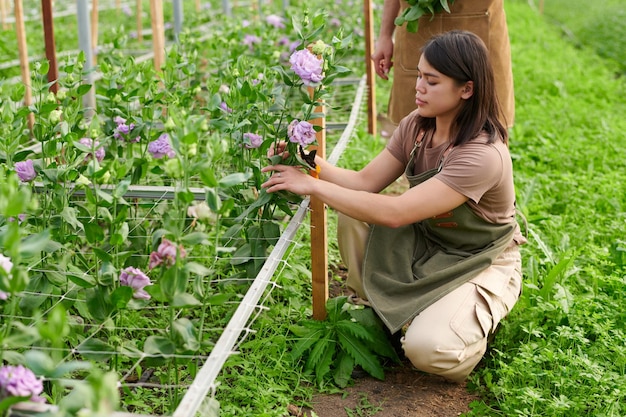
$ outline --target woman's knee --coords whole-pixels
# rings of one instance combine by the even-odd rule
[[[481,339],[469,345],[462,340],[451,330],[440,329],[435,331],[431,328],[419,328],[410,326],[402,340],[402,345],[405,355],[416,369],[428,373],[442,376],[450,380],[457,382],[463,381],[480,361],[486,350],[487,344],[487,338]]]

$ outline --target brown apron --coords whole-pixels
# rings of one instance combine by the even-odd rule
[[[503,0],[456,0],[450,7],[451,13],[443,12],[437,13],[434,17],[428,13],[420,18],[417,33],[407,32],[406,25],[396,28],[395,33],[393,83],[389,101],[388,115],[391,121],[396,124],[412,111],[416,109],[415,98],[415,86],[417,75],[417,67],[423,46],[433,35],[455,29],[472,31],[481,38],[487,46],[494,71],[497,94],[505,118],[503,122],[506,127],[513,127],[515,107],[510,45]],[[409,6],[406,1],[401,1],[401,12]]]
[[[393,333],[431,304],[474,277],[487,268],[510,245],[517,223],[499,224],[490,223],[476,215],[466,203],[448,213],[398,228],[372,225],[366,245],[362,272],[364,293],[372,306],[383,321]],[[414,176],[414,148],[405,172],[412,187],[434,176],[441,168],[443,161],[436,168]],[[422,144],[418,140],[416,148]]]

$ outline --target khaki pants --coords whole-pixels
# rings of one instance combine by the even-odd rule
[[[514,245],[505,250],[488,269],[426,308],[410,322],[401,340],[405,355],[417,369],[429,373],[439,375],[456,382],[462,382],[480,361],[486,350],[488,337],[496,328],[498,324],[511,310],[520,296],[522,277],[520,253],[518,247]],[[357,296],[352,299],[363,304],[368,304],[364,297],[361,274],[364,250],[369,228],[367,224],[339,214],[338,225],[338,241],[341,257],[348,268],[347,287]]]

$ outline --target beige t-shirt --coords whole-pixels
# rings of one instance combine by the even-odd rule
[[[468,198],[468,205],[475,213],[489,222],[499,224],[515,221],[515,193],[511,158],[507,145],[499,140],[491,144],[487,143],[487,136],[480,136],[458,147],[454,147],[444,156],[445,151],[450,147],[447,143],[436,147],[431,147],[433,134],[426,134],[415,154],[415,175],[439,166],[443,159],[442,168],[434,177]],[[417,116],[415,112],[403,119],[387,144],[387,148],[396,159],[406,166],[418,135]]]

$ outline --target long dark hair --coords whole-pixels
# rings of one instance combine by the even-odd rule
[[[468,31],[453,30],[433,37],[422,47],[422,53],[424,57],[433,68],[456,81],[459,86],[469,81],[473,81],[473,95],[465,101],[455,119],[452,132],[455,136],[454,146],[460,145],[479,135],[483,130],[489,135],[489,144],[499,139],[508,144],[508,131],[501,122],[502,112],[496,94],[493,70],[489,60],[487,48],[481,39],[473,33]],[[419,122],[421,127],[426,130],[435,129],[435,119],[420,117]]]

